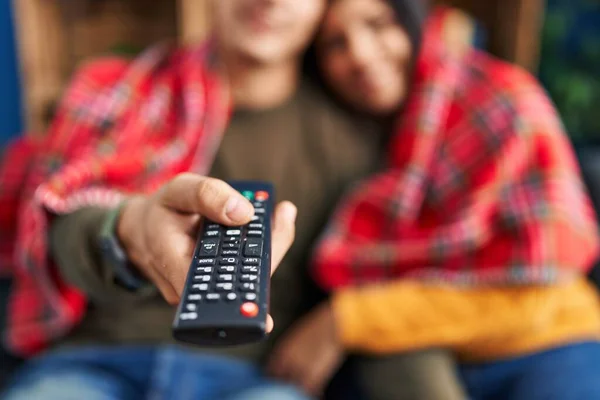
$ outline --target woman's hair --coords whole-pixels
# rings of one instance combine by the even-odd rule
[[[403,26],[408,34],[412,43],[414,51],[413,52],[415,59],[419,52],[422,36],[423,23],[425,19],[427,12],[429,0],[385,0],[394,10],[399,24]],[[319,69],[315,43],[313,43],[306,52],[303,62],[303,66],[304,74],[316,83],[322,87],[328,87],[321,74]],[[328,4],[338,1],[345,1],[343,0],[329,0]]]

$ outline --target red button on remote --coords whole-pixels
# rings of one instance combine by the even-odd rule
[[[243,303],[240,309],[242,315],[249,318],[255,317],[258,313],[258,308],[257,304],[250,302],[245,302],[247,303]]]
[[[269,197],[269,196],[268,192],[264,191],[259,191],[255,193],[255,199],[258,201],[266,201]]]

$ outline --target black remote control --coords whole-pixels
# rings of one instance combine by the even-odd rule
[[[271,220],[274,192],[272,185],[264,182],[242,181],[230,182],[231,186],[252,202],[255,208],[255,214],[251,222],[242,227],[227,227],[205,219],[201,227],[193,259],[188,274],[185,288],[173,323],[173,335],[178,340],[199,345],[212,346],[245,344],[255,342],[266,337],[266,321],[269,305],[271,249]]]

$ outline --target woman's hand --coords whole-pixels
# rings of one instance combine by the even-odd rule
[[[154,283],[167,301],[171,304],[177,304],[183,291],[196,242],[198,223],[201,217],[206,217],[218,223],[230,226],[239,226],[249,222],[254,213],[253,204],[223,181],[187,173],[178,176],[166,184],[157,192],[150,196],[140,196],[131,198],[123,208],[117,226],[117,234],[129,258],[145,277]],[[272,242],[272,261],[271,270],[274,271],[294,240],[296,209],[290,202],[283,202],[276,207],[273,219]],[[269,327],[273,326],[269,317]]]
[[[293,326],[291,330],[274,349],[268,367],[269,373],[273,376],[293,383],[301,387],[308,393],[315,396],[321,395],[330,380],[339,368],[345,357],[344,349],[338,339],[332,310],[329,301],[319,306]]]

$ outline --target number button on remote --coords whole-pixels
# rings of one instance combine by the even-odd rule
[[[255,282],[258,280],[258,276],[257,275],[245,274],[240,277],[241,282]]]
[[[227,294],[226,297],[228,301],[233,301],[237,299],[237,294],[232,292],[231,292]]]
[[[219,269],[219,273],[234,273],[236,269],[236,266],[230,265],[226,265],[224,266],[220,266]]]
[[[258,273],[258,266],[243,266],[242,268],[242,272],[245,273],[259,274]]]
[[[217,283],[216,288],[219,291],[232,291],[233,289],[233,284],[231,283]]]
[[[219,293],[210,293],[206,295],[206,300],[212,302],[220,300],[221,296]]]
[[[192,287],[192,291],[197,292],[203,292],[208,291],[208,289],[209,285],[205,283],[200,283],[202,284],[193,284]]]
[[[242,283],[241,287],[240,287],[242,291],[247,292],[252,292],[256,291],[256,286],[254,283],[250,283],[246,282],[244,283]]]

